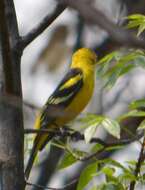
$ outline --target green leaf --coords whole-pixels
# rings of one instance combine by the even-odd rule
[[[145,108],[145,99],[139,99],[141,100],[137,100],[132,102],[131,103],[129,106],[130,109],[136,109],[141,108]]]
[[[140,14],[133,14],[135,15],[131,15],[126,18],[129,20],[129,21],[127,25],[128,28],[134,28],[138,27],[138,31],[137,36],[139,36],[145,29],[145,16]]]
[[[132,50],[127,52],[115,52],[106,56],[99,61],[100,65],[98,65],[97,74],[97,76],[102,77],[103,77],[105,83],[104,87],[106,87],[109,89],[113,87],[119,77],[127,73],[134,68],[138,66],[140,66],[145,67],[145,59],[144,52],[142,51],[136,50]]]
[[[137,162],[136,160],[130,160],[125,162],[129,165],[136,166]]]
[[[113,71],[110,75],[109,77],[109,75],[104,77],[107,79],[105,79],[106,81],[104,87],[108,89],[111,89],[115,84],[120,75],[121,70],[120,72],[120,70],[115,70],[117,71],[113,73]]]
[[[145,117],[145,112],[143,111],[135,110],[133,110],[129,112],[125,114],[124,113],[121,117],[120,115],[117,120],[120,122],[120,121],[125,119],[129,117]]]
[[[59,165],[59,169],[63,169],[70,166],[78,161],[77,160],[71,153],[66,152],[64,156]]]
[[[112,119],[108,118],[104,118],[104,119],[101,124],[107,131],[109,133],[115,137],[118,138],[120,138],[120,126],[118,122]]]
[[[107,166],[103,167],[101,170],[105,175],[109,176],[113,176],[114,172],[115,174],[115,169],[111,167]]]
[[[96,117],[101,117],[95,114],[93,114],[87,113],[84,117],[80,118],[79,117],[79,122],[87,124],[85,123],[87,123],[93,120],[96,120]]]
[[[81,126],[81,128],[85,128],[84,135],[86,143],[89,143],[91,139],[94,135],[97,129],[97,128],[100,124],[103,118],[103,116],[101,116],[93,114],[87,114],[87,116],[83,118],[82,117],[80,121],[85,125]]]
[[[141,14],[133,14],[128,16],[125,18],[132,20],[142,19],[144,16]]]
[[[87,128],[84,133],[85,141],[87,143],[89,143],[91,139],[94,135],[95,134],[98,127],[99,122],[97,122]]]
[[[119,77],[125,74],[137,66],[135,64],[131,64],[130,62],[137,58],[139,55],[135,53],[131,53],[126,55],[125,55],[116,62],[115,66],[114,66],[110,69],[108,71],[104,76],[105,80],[106,80],[105,85],[105,87],[110,88],[114,87],[113,86],[116,82]]]
[[[89,182],[91,181],[94,176],[94,175],[97,171],[98,165],[97,163],[93,163],[93,164],[88,165],[82,172],[80,176],[79,181],[77,186],[77,190],[84,190],[84,189]]]
[[[145,29],[145,23],[144,23],[140,25],[138,31],[137,36],[139,36]]]
[[[120,127],[117,121],[116,121],[105,116],[101,116],[93,114],[88,116],[82,120],[84,124],[82,127],[82,128],[86,128],[85,132],[84,132],[86,143],[90,142],[91,139],[94,135],[98,126],[103,126],[107,131],[108,132],[112,135],[117,138],[120,138]]]
[[[133,65],[126,65],[121,71],[119,76],[121,76],[127,73],[132,70],[132,69],[136,67],[136,66],[132,64]]]
[[[80,122],[84,124],[80,127],[83,128],[87,128],[91,126],[92,126],[92,127],[96,125],[97,127],[102,120],[103,118],[103,116],[92,114],[88,114],[83,118],[79,119]]]
[[[78,161],[77,158],[75,158],[71,152],[65,152],[63,159],[60,161],[58,168],[60,169],[64,169],[72,165],[73,164],[74,164]],[[87,153],[79,150],[73,149],[72,151],[77,157],[81,157],[85,155]]]
[[[120,182],[126,181],[130,181],[128,182],[136,180],[136,178],[133,174],[129,173],[123,173],[119,175],[118,178]]]
[[[145,129],[145,120],[143,120],[140,124],[138,128],[138,130],[142,130]]]
[[[110,62],[111,63],[118,60],[119,58],[120,60],[121,53],[118,51],[113,51],[115,52],[110,52],[112,53],[108,54],[101,59],[99,61],[97,65],[98,65],[97,68],[96,73],[97,77],[101,77],[105,75],[105,73],[109,70],[110,66]]]
[[[117,59],[120,55],[120,52],[116,51],[115,51],[113,52],[112,52],[108,54],[101,59],[99,60],[98,64],[101,64],[112,61],[113,59]]]
[[[108,164],[115,167],[119,168],[125,172],[129,172],[129,170],[121,164],[118,162],[110,158],[106,158],[108,159],[99,160],[98,163],[101,163]]]
[[[128,25],[127,23],[127,28],[129,29],[138,27],[140,24],[138,21],[129,21]]]
[[[97,152],[103,148],[104,146],[98,143],[97,143],[92,147],[91,152]]]

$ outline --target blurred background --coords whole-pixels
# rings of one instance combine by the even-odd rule
[[[25,128],[33,128],[34,121],[39,108],[43,106],[49,96],[67,71],[71,60],[72,53],[77,49],[81,47],[88,47],[93,49],[97,54],[99,59],[108,53],[121,48],[110,39],[106,32],[97,27],[84,22],[78,13],[70,9],[67,9],[55,20],[49,28],[26,48],[22,57],[22,83],[24,103],[24,110]],[[145,97],[144,89],[145,87],[145,71],[139,67],[118,80],[114,87],[110,90],[104,89],[101,80],[97,79],[95,92],[93,97],[85,112],[89,113],[104,114],[114,118],[128,109],[128,104],[133,100]],[[56,169],[59,161],[63,155],[63,151],[53,147],[42,152],[39,157],[39,161],[33,170],[30,181],[45,186],[60,187],[71,182],[75,179],[79,177],[81,170],[89,163],[79,163],[67,169],[59,171]],[[52,13],[56,5],[55,0],[26,0],[24,1],[14,0],[17,14],[19,28],[21,35],[25,35],[34,27],[39,23],[46,14]],[[135,1],[129,0],[92,0],[91,2],[109,18],[119,25],[124,25],[124,17],[133,13],[145,13],[145,4],[144,0],[139,0]],[[102,157],[112,156],[119,161],[123,162],[125,160],[135,159],[137,158],[140,147],[136,142],[112,154],[102,155]],[[104,131],[98,130],[97,135],[105,139],[106,135]],[[74,190],[76,183],[74,183],[67,188]],[[84,147],[80,141],[77,146]],[[143,187],[138,187],[139,190],[143,189]]]

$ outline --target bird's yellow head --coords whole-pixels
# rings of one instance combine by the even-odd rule
[[[73,54],[72,59],[72,63],[71,67],[94,67],[97,62],[97,56],[94,51],[91,50],[87,48],[82,48],[78,50]]]

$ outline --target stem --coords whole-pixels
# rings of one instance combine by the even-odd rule
[[[83,140],[85,140],[84,134],[82,134],[78,131],[73,131],[73,132],[71,131],[70,133],[69,129],[65,128],[64,131],[60,130],[44,129],[25,129],[24,132],[26,135],[29,134],[53,134],[54,136],[55,138],[55,136],[62,137],[69,137],[73,140],[75,140],[75,142]],[[140,139],[143,135],[144,134],[137,134],[135,135],[131,138],[122,139],[111,142],[106,142],[99,138],[92,138],[90,141],[90,143],[97,143],[101,144],[101,145],[106,147],[113,146],[125,145],[133,142]]]
[[[145,159],[144,153],[145,141],[145,137],[144,137],[141,149],[139,156],[138,161],[136,165],[136,167],[134,173],[135,177],[137,178],[140,172],[142,164]],[[136,181],[135,180],[130,183],[130,187],[129,190],[134,190],[135,189]]]
[[[26,182],[27,185],[32,186],[36,188],[42,189],[55,190],[64,190],[71,186],[73,184],[77,182],[79,180],[77,179],[74,180],[70,183],[65,185],[64,187],[60,188],[56,188],[43,186],[41,185],[33,184],[29,182]]]

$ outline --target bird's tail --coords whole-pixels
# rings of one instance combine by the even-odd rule
[[[32,148],[28,162],[25,170],[25,176],[26,180],[28,180],[30,173],[31,170],[36,156],[39,149],[39,139],[42,138],[38,135],[35,140]]]
[[[50,134],[48,136],[48,134],[46,135],[38,134],[35,139],[34,142],[30,155],[25,171],[25,176],[26,180],[28,180],[31,170],[37,154],[37,152],[42,150],[45,146],[54,136],[54,134]]]

